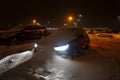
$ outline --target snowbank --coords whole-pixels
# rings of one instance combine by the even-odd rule
[[[0,61],[0,75],[5,72],[9,70],[9,69],[13,69],[11,68],[15,67],[20,64],[30,59],[30,57],[31,59],[34,53],[33,50],[31,51],[26,51],[24,52],[11,55],[10,55],[6,57],[1,60]]]

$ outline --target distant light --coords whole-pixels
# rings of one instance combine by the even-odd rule
[[[118,20],[120,21],[120,16],[118,16]]]
[[[39,26],[40,26],[40,23],[35,23]]]
[[[36,20],[34,18],[33,23],[34,24],[36,24]]]
[[[120,16],[117,17],[120,18]]]
[[[72,21],[73,17],[71,16],[70,15],[69,20]]]
[[[80,13],[79,15],[80,19],[82,16]]]
[[[50,22],[51,21],[48,21],[48,25]]]
[[[67,24],[64,24],[64,26],[67,26]]]

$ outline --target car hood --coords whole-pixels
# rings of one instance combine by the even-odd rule
[[[72,40],[76,38],[75,33],[75,31],[65,28],[60,28],[54,32],[52,33],[54,34],[52,38],[53,41],[55,45],[63,45],[68,43]]]

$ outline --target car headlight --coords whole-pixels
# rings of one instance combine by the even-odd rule
[[[38,44],[36,42],[34,45],[34,48],[37,48],[38,46]]]
[[[66,45],[55,47],[54,48],[55,51],[64,51],[68,49],[69,45],[70,44],[66,44]]]
[[[38,44],[36,42],[34,45],[34,50],[33,48],[35,54],[36,53],[39,51],[38,48]]]

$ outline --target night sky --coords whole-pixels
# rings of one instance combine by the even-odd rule
[[[2,0],[0,2],[0,25],[17,24],[21,24],[28,23],[32,22],[33,19],[35,19],[39,22],[43,24],[46,24],[48,20],[49,22],[50,20],[51,24],[62,24],[66,22],[66,17],[70,15],[72,15],[76,17],[80,14],[82,15],[81,22],[81,24],[86,25],[107,25],[119,22],[117,16],[120,16],[120,0]]]

